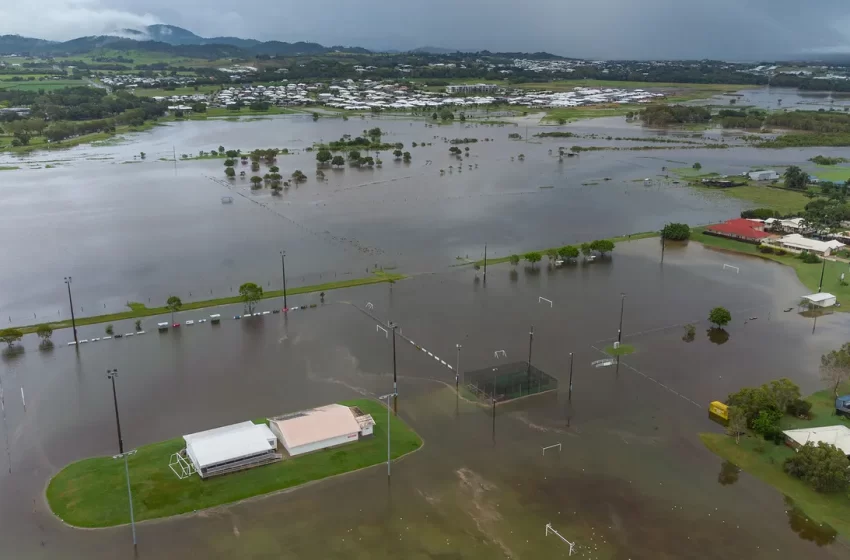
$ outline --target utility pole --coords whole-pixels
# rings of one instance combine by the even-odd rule
[[[571,398],[573,387],[572,381],[573,377],[573,354],[571,351],[570,356],[570,360],[569,381],[569,385],[568,400],[571,401]]]
[[[483,282],[486,286],[487,263],[487,245],[485,242],[484,263]]]
[[[825,271],[826,259],[827,258],[823,257],[823,262],[822,271],[819,284],[818,293],[821,293],[822,289],[823,282],[824,276]]]
[[[285,262],[285,251],[280,251],[282,270],[283,290],[284,308],[285,313],[288,309],[286,294],[286,285]]]
[[[394,397],[397,395],[393,394],[389,394],[378,397],[380,401],[381,400],[387,400],[387,410],[387,469],[388,481],[391,476],[391,453],[390,424],[391,420],[390,413],[390,397]]]
[[[665,248],[666,245],[664,232],[663,229],[661,233],[662,247],[661,260],[661,264],[663,264]]]
[[[107,377],[111,380],[116,420],[120,454],[124,454],[123,444],[117,400],[115,384],[115,378],[118,374],[118,369],[107,369]]]
[[[74,339],[75,342],[78,346],[78,340],[77,331],[75,323],[75,317],[73,304],[71,292],[71,287],[72,277],[68,275],[64,280],[67,286],[68,292],[72,323]]]

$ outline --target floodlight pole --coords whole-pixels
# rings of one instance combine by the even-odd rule
[[[821,293],[822,289],[823,282],[825,270],[826,260],[825,256],[822,260],[823,260],[822,272],[820,278],[818,293]]]
[[[119,446],[119,453],[123,454],[123,442],[120,424],[119,412],[118,411],[117,398],[115,384],[115,378],[118,374],[118,369],[107,369],[107,377],[111,380],[115,412]]]
[[[68,291],[69,301],[72,323],[73,332],[75,344],[78,345],[78,339],[76,326],[75,321],[75,317],[73,304],[71,292],[71,285],[72,277],[68,275],[64,280],[67,286]]]
[[[620,321],[618,331],[618,345],[617,360],[616,373],[618,376],[619,370],[620,356],[619,347],[621,344],[622,332],[622,328],[624,308],[625,295],[624,292],[621,296],[621,308]]]
[[[395,393],[389,394],[378,397],[379,400],[383,400],[386,399],[387,411],[387,475],[389,480],[391,476],[391,450],[390,427],[391,418],[390,413],[390,397],[396,397]]]
[[[569,381],[569,385],[568,400],[571,401],[571,398],[573,387],[572,381],[573,377],[573,354],[571,351],[570,356],[570,360]]]
[[[487,263],[487,245],[485,242],[484,261],[483,282],[486,286]]]
[[[661,233],[662,247],[661,260],[661,264],[663,264],[664,259],[664,255],[666,243],[666,240],[663,229]]]
[[[286,285],[285,262],[285,251],[280,251],[282,270],[283,289],[284,309],[285,311],[288,310],[287,300],[286,293]]]
[[[395,334],[398,325],[391,321],[387,325],[392,329],[393,335],[392,339],[393,355],[393,413],[397,416],[397,377],[396,354],[396,338]]]
[[[528,382],[528,389],[531,393],[531,346],[534,341],[534,325],[531,325],[531,329],[528,333],[528,367],[525,374]],[[495,391],[495,384],[492,389]]]
[[[459,367],[460,353],[462,345],[456,344],[457,353],[455,374],[456,380],[456,391],[459,391],[459,377],[460,371]]]
[[[137,450],[133,450],[126,453],[120,453],[119,455],[113,456],[113,459],[124,458],[125,476],[127,485],[131,526],[132,530],[133,546],[136,547],[137,543],[134,516],[132,492],[130,483],[128,463],[128,456],[135,454]]]

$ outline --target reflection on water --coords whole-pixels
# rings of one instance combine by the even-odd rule
[[[706,330],[709,340],[714,344],[721,345],[726,343],[730,337],[729,333],[723,328],[712,327]]]
[[[721,465],[719,474],[718,475],[718,483],[724,486],[735,484],[738,480],[741,469],[736,465],[728,461],[724,461]]]
[[[788,507],[786,511],[790,528],[799,535],[801,539],[813,542],[819,546],[823,546],[831,543],[837,538],[837,532],[830,526],[826,524],[816,522],[809,518],[803,511],[798,508],[790,497],[785,496],[785,502]]]

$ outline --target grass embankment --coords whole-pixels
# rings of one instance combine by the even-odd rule
[[[635,348],[634,345],[628,344],[620,344],[618,348],[614,348],[613,344],[605,347],[604,352],[612,356],[622,356],[631,354],[635,352]]]
[[[0,152],[23,153],[27,153],[39,150],[58,150],[73,147],[81,144],[94,143],[108,141],[122,134],[147,131],[158,125],[158,122],[148,121],[141,125],[137,126],[121,125],[116,127],[115,132],[98,132],[82,135],[57,142],[48,143],[47,139],[42,136],[36,136],[32,137],[27,145],[23,146],[10,146],[13,136],[0,134]],[[4,146],[4,139],[9,144]]]
[[[699,191],[751,202],[758,207],[774,209],[784,215],[803,211],[810,200],[802,192],[784,188],[778,188],[752,182],[748,178],[741,176],[729,176],[728,179],[737,182],[744,182],[748,184],[732,187],[711,187],[703,185],[699,180],[704,179],[721,179],[720,174],[690,167],[681,167],[668,170],[680,178],[689,182],[689,186]]]
[[[630,112],[640,111],[639,107],[635,105],[609,105],[604,105],[592,106],[577,108],[560,108],[550,109],[546,111],[546,115],[542,120],[545,122],[558,121],[562,119],[567,122],[605,117],[618,116],[623,116]]]
[[[80,87],[88,84],[84,80],[62,79],[61,80],[25,81],[0,80],[0,90],[32,91],[60,89],[70,87]]]
[[[287,290],[287,296],[327,291],[338,289],[402,280],[406,277],[401,274],[395,274],[379,271],[370,277],[345,280],[293,288]],[[104,323],[128,319],[140,318],[154,315],[169,314],[170,310],[163,306],[150,308],[141,303],[129,302],[130,311],[104,315],[76,318],[76,326]],[[231,304],[237,304],[242,302],[242,298],[237,296],[184,303],[180,311],[199,309]],[[71,327],[71,319],[49,323],[54,330]],[[278,298],[283,296],[283,290],[272,290],[263,292],[263,299]],[[35,332],[38,325],[30,325],[18,328],[25,334]]]
[[[377,401],[359,399],[340,403],[349,406],[358,406],[364,413],[371,414],[376,423],[372,437],[341,446],[283,460],[272,464],[203,480],[197,474],[181,481],[168,467],[170,456],[185,447],[182,437],[139,447],[137,453],[128,459],[135,515],[137,521],[171,516],[230,503],[386,462],[386,445],[387,423],[386,408]],[[54,514],[70,525],[89,528],[121,525],[129,522],[128,499],[123,462],[109,457],[98,457],[83,460],[67,466],[50,481],[46,492],[47,500]],[[398,417],[391,417],[392,458],[397,459],[421,447],[422,439]]]
[[[810,292],[816,292],[820,281],[823,263],[807,264],[790,253],[784,256],[760,253],[757,245],[746,243],[723,237],[704,234],[705,227],[692,228],[691,239],[704,245],[720,249],[754,256],[775,261],[793,268],[800,280]],[[823,279],[823,291],[836,295],[839,302],[845,303],[850,302],[850,286],[841,285],[840,274],[847,271],[847,263],[835,261],[827,259]],[[850,311],[850,306],[831,308],[837,311]]]
[[[850,180],[850,167],[837,165],[831,166],[817,165],[812,174],[819,178],[822,181],[829,181],[837,183],[843,183],[848,180]]]
[[[801,481],[785,473],[783,469],[784,460],[794,454],[793,450],[784,445],[775,445],[770,442],[766,442],[755,436],[742,437],[739,444],[735,444],[735,437],[714,433],[702,433],[699,437],[707,448],[724,459],[733,463],[750,474],[773,486],[785,495],[794,500],[795,504],[816,522],[828,524],[846,538],[850,538],[850,494],[824,494],[816,491]],[[834,415],[834,398],[830,391],[822,391],[813,394],[806,399],[813,403],[811,420],[801,420],[786,415],[780,423],[783,430],[807,427],[829,426],[843,423],[850,426],[847,420]],[[844,387],[846,392],[850,387]]]
[[[643,232],[634,234],[609,238],[608,239],[615,243],[619,243],[660,236],[658,232]],[[502,257],[494,258],[487,258],[487,264],[491,265],[503,263],[510,261],[510,255]],[[463,263],[465,265],[470,264],[483,266],[484,262],[484,259],[481,260]],[[540,249],[535,251],[544,255],[550,249]],[[521,258],[526,253],[517,253]],[[557,250],[561,246],[553,248]],[[581,245],[578,242],[576,246]]]

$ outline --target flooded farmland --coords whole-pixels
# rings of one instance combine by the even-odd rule
[[[135,137],[130,144],[74,150],[60,167],[2,172],[0,198],[12,266],[0,270],[0,313],[22,323],[67,314],[62,276],[73,274],[75,305],[88,315],[120,310],[128,300],[161,304],[170,292],[189,300],[228,295],[230,286],[253,280],[277,289],[280,249],[286,249],[290,286],[363,275],[377,265],[413,275],[402,282],[328,292],[323,305],[317,295],[292,296],[290,305],[318,304],[318,308],[155,333],[156,316],[144,319],[145,335],[68,347],[69,330],[57,331],[54,351],[40,352],[34,335],[24,337],[24,352],[0,361],[8,452],[0,455],[0,555],[11,558],[273,558],[567,558],[567,545],[544,530],[547,523],[577,545],[578,558],[844,558],[849,550],[845,540],[812,538],[778,492],[743,472],[730,484],[722,461],[704,448],[696,434],[721,429],[706,419],[706,403],[740,388],[786,375],[807,393],[817,389],[819,355],[844,343],[850,318],[838,313],[813,320],[783,311],[805,291],[790,267],[712,251],[696,243],[667,249],[663,266],[657,239],[619,243],[612,257],[561,268],[496,265],[484,272],[453,266],[459,257],[495,255],[657,228],[669,220],[703,223],[731,217],[741,210],[739,201],[709,199],[659,178],[663,168],[701,163],[734,171],[753,165],[806,160],[810,151],[681,149],[584,153],[558,162],[557,147],[614,141],[585,138],[537,139],[541,127],[529,126],[529,142],[507,139],[524,126],[445,125],[390,119],[312,120],[298,116],[250,122],[181,123]],[[115,453],[114,418],[106,368],[119,368],[118,392],[125,443],[133,447],[228,423],[392,390],[392,348],[374,320],[398,322],[399,413],[425,440],[424,448],[394,464],[391,481],[380,466],[270,496],[167,520],[140,523],[135,553],[128,527],[84,531],[62,525],[47,509],[43,492],[50,477],[72,460]],[[533,364],[560,381],[559,390],[490,409],[456,398],[453,372],[407,339],[454,365],[459,343],[461,371],[496,366],[500,349],[509,361],[526,360],[530,325],[534,327]],[[240,182],[223,186],[222,160],[165,162],[173,143],[178,154],[218,147],[286,147],[298,153],[278,158],[283,175],[302,168],[311,179],[278,198]],[[385,129],[387,142],[403,142],[414,158],[408,166],[385,154],[382,169],[326,171],[327,183],[316,183],[310,144],[374,127]],[[591,367],[615,336],[624,293],[624,340],[637,348],[616,367]],[[720,346],[707,338],[705,316],[717,304],[733,312],[728,339]],[[442,138],[479,137],[466,159],[450,158]],[[613,137],[637,136],[642,130],[624,120],[604,120]],[[101,336],[103,325],[80,327],[81,339]],[[682,325],[697,324],[695,342],[682,342]],[[213,311],[180,311],[175,320],[197,319]],[[574,358],[573,394],[568,400],[569,354]],[[115,323],[116,333],[134,330],[129,321]],[[123,165],[141,150],[147,161]],[[240,305],[214,311],[230,318]],[[280,307],[280,301],[264,300],[261,309]],[[558,129],[581,131],[586,122]]]
[[[831,154],[834,150],[703,149],[700,145],[717,141],[712,137],[688,139],[674,133],[660,150],[597,151],[558,159],[558,148],[574,146],[643,147],[645,142],[615,138],[655,138],[659,135],[617,117],[559,127],[539,126],[539,116],[504,125],[469,124],[431,125],[428,121],[391,118],[313,119],[304,115],[261,119],[175,123],[131,136],[124,143],[33,154],[21,159],[6,155],[2,161],[22,168],[0,174],[0,232],[16,241],[7,247],[8,262],[25,264],[0,269],[0,316],[5,324],[26,324],[68,317],[67,298],[61,279],[72,275],[76,313],[81,316],[122,311],[130,301],[160,306],[169,295],[179,295],[184,302],[228,296],[242,283],[250,280],[268,288],[280,288],[279,250],[287,250],[290,287],[365,275],[377,266],[410,272],[443,271],[459,257],[481,258],[485,242],[492,256],[655,229],[672,220],[702,225],[738,215],[742,202],[706,196],[664,179],[665,168],[688,167],[698,160],[705,167],[728,173],[746,172],[753,166],[802,162],[816,153]],[[214,150],[220,145],[247,150],[259,147],[287,148],[294,153],[277,157],[284,178],[297,169],[307,172],[308,182],[286,189],[279,198],[266,189],[252,191],[247,180],[225,181],[221,159],[172,162],[172,156]],[[375,125],[385,131],[383,142],[401,142],[412,155],[411,163],[396,162],[389,151],[383,153],[384,166],[372,169],[326,169],[324,183],[315,179],[315,154],[305,150],[316,142],[357,135]],[[448,139],[475,137],[467,158],[450,157]],[[536,138],[535,134],[555,129],[575,133],[573,138]],[[233,197],[233,204],[221,204],[224,196]]]

